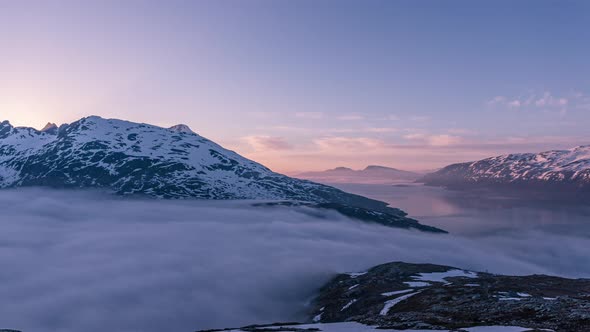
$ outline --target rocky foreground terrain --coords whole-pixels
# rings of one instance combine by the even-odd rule
[[[365,272],[339,275],[322,288],[313,305],[309,325],[289,324],[244,327],[233,331],[332,331],[417,330],[469,331],[548,331],[579,332],[590,331],[590,279],[569,279],[544,275],[510,276],[461,270],[453,267],[428,264],[413,264],[397,262],[377,266]]]

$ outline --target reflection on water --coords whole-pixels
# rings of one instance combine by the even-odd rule
[[[491,192],[465,192],[451,191],[441,188],[424,186],[418,184],[396,185],[336,184],[339,189],[384,201],[407,212],[410,216],[426,224],[442,228],[452,233],[470,236],[487,236],[533,229],[545,232],[590,237],[590,206],[586,204],[569,204],[547,200],[542,201],[511,197]]]

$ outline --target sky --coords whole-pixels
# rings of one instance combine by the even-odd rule
[[[89,114],[166,126],[185,123],[198,133],[280,172],[291,173],[344,166],[359,168],[376,164],[411,170],[429,170],[456,162],[474,160],[502,153],[560,149],[590,143],[587,127],[590,120],[590,2],[584,1],[331,1],[325,0],[171,1],[56,1],[0,0],[0,118],[21,126],[43,127],[47,122],[69,123]]]

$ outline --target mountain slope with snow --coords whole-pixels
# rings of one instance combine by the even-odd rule
[[[485,159],[478,161],[450,165],[436,172],[424,176],[420,181],[428,185],[443,186],[454,188],[494,187],[521,189],[548,189],[568,191],[590,191],[590,146],[580,146],[567,150],[555,150],[543,152],[536,154],[532,153],[510,154]]]
[[[60,188],[100,188],[114,191],[119,194],[141,194],[164,198],[288,200],[322,203],[336,203],[385,213],[393,219],[420,226],[417,221],[406,217],[405,213],[399,209],[388,207],[386,203],[347,193],[335,188],[278,174],[263,166],[196,134],[184,124],[167,129],[151,125],[91,116],[58,128],[51,124],[49,130],[39,131],[32,128],[14,127],[7,121],[0,123],[0,188],[32,186],[44,186]]]

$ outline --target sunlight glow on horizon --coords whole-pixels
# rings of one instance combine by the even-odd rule
[[[90,115],[147,123],[167,127],[183,122],[201,135],[281,172],[320,170],[343,166],[359,169],[374,164],[412,170],[424,170],[511,152],[529,152],[567,148],[590,143],[586,128],[590,120],[590,67],[586,64],[590,54],[590,9],[584,2],[566,5],[524,1],[518,4],[502,4],[462,2],[445,6],[426,0],[431,6],[415,6],[410,2],[367,1],[362,3],[301,1],[277,5],[274,1],[240,2],[215,1],[155,3],[123,3],[107,0],[101,3],[0,1],[0,120],[8,120],[14,125],[41,128],[48,122],[69,123]],[[428,22],[416,27],[415,21]]]

